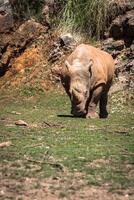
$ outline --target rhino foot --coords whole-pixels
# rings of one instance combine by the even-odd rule
[[[99,115],[95,112],[89,112],[86,116],[86,118],[99,118]]]
[[[108,113],[106,113],[98,115],[100,116],[100,118],[104,119],[108,117]]]

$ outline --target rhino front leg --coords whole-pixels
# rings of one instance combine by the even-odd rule
[[[98,118],[99,116],[96,112],[96,108],[99,100],[100,100],[104,87],[104,84],[102,84],[100,85],[94,89],[91,93],[91,96],[89,101],[88,110],[86,117],[87,118]]]

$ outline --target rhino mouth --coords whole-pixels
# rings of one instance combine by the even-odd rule
[[[86,115],[86,111],[79,111],[71,110],[71,114],[75,117],[80,117],[84,118]]]

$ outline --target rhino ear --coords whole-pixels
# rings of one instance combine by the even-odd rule
[[[68,71],[72,70],[71,69],[71,66],[67,60],[65,61],[65,65]]]
[[[87,68],[89,72],[91,72],[91,68],[93,65],[93,61],[94,60],[90,59],[87,65]]]

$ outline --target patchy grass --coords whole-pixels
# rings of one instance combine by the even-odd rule
[[[0,177],[4,180],[14,180],[19,181],[25,178],[35,178],[39,180],[50,177],[62,177],[66,178],[70,176],[74,177],[74,174],[81,173],[81,180],[85,181],[87,185],[104,186],[108,187],[108,191],[127,190],[134,187],[134,114],[134,102],[126,104],[122,101],[122,93],[117,93],[110,98],[110,103],[109,107],[110,113],[109,118],[105,120],[99,119],[94,119],[90,120],[77,118],[72,118],[70,115],[70,103],[68,97],[61,92],[50,92],[46,93],[29,88],[27,91],[25,87],[25,90],[21,89],[17,91],[11,91],[0,94],[0,142],[11,141],[12,145],[8,147],[4,147],[0,149]],[[28,123],[27,127],[20,126],[16,126],[15,122],[21,119]],[[60,198],[69,195],[65,187],[59,194]],[[16,192],[24,189],[17,189]]]

